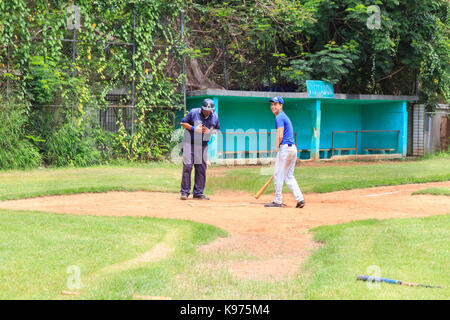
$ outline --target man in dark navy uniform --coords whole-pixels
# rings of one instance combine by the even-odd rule
[[[217,115],[214,111],[214,101],[210,99],[205,99],[202,104],[201,108],[194,108],[181,120],[180,124],[184,128],[183,147],[183,166],[181,186],[181,195],[180,199],[186,200],[190,194],[191,184],[191,177],[192,167],[195,166],[195,180],[193,192],[193,198],[201,200],[210,200],[203,192],[205,187],[206,179],[207,160],[208,142],[210,141],[211,135],[216,133],[220,128],[219,120]]]

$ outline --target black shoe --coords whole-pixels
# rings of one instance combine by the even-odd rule
[[[305,205],[305,201],[303,200],[301,201],[299,201],[296,206],[296,208],[303,208]]]
[[[183,200],[187,200],[188,196],[189,195],[183,194],[182,193],[180,199]]]
[[[278,204],[274,202],[266,204],[265,203],[264,207],[282,207],[282,204]]]
[[[210,198],[204,195],[200,195],[198,196],[193,196],[194,199],[201,200],[210,200]]]

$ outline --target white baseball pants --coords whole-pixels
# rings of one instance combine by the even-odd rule
[[[284,181],[293,194],[297,202],[304,200],[303,195],[293,174],[296,162],[297,156],[297,149],[295,145],[293,145],[290,147],[286,144],[282,144],[284,145],[280,145],[276,160],[274,174],[274,179],[275,191],[274,202],[278,204],[282,204],[282,190]]]

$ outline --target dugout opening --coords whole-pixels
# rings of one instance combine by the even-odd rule
[[[275,157],[274,146],[276,133],[274,116],[270,109],[269,98],[275,95],[282,96],[285,102],[283,109],[292,122],[298,152],[297,157],[300,161],[319,160],[399,158],[406,156],[407,143],[407,114],[406,105],[407,101],[414,101],[418,97],[412,96],[350,95],[342,94],[335,94],[334,98],[312,98],[306,93],[257,92],[207,89],[198,91],[188,92],[187,103],[187,111],[200,107],[204,98],[214,99],[221,127],[221,134],[212,138],[209,144],[208,157],[211,162],[222,164],[239,162],[243,164],[256,163],[263,163]]]

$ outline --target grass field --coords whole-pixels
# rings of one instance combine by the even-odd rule
[[[80,193],[86,192],[127,191],[143,190],[167,192],[179,192],[181,175],[181,166],[166,164],[149,164],[147,165],[121,166],[105,166],[85,168],[42,169],[27,171],[0,171],[0,200],[14,199],[47,195]],[[316,167],[299,165],[294,172],[303,192],[326,192],[389,185],[441,181],[450,180],[450,171],[448,167],[450,155],[443,156],[417,161],[407,161],[349,166],[320,166]],[[261,167],[245,168],[220,168],[215,177],[208,176],[205,192],[211,194],[226,190],[256,192],[267,180],[269,176],[261,174]],[[273,192],[273,183],[266,192]]]
[[[226,234],[216,227],[185,221],[148,218],[76,216],[36,212],[0,211],[0,299],[130,299],[135,295],[165,296],[175,299],[449,299],[450,273],[449,275],[450,256],[448,250],[450,235],[450,214],[419,219],[369,220],[313,229],[316,241],[323,243],[302,266],[294,278],[271,281],[242,280],[234,277],[226,267],[232,261],[252,260],[251,256],[240,254],[207,253],[197,251],[196,247]],[[166,164],[106,166],[89,168],[43,169],[28,171],[0,171],[0,200],[59,194],[116,190],[141,190],[178,192],[182,167]],[[448,165],[449,155],[415,161],[408,161],[349,166],[298,166],[296,176],[304,192],[320,192],[385,185],[450,180]],[[231,190],[256,191],[269,177],[260,174],[260,168],[213,168],[214,177],[207,181],[209,193]],[[355,280],[358,274],[370,274],[369,265],[379,268],[380,276],[412,282],[437,285],[444,285],[447,289],[430,289],[381,284],[370,289],[367,284]],[[61,290],[67,290],[68,269],[75,265],[81,272],[81,296],[69,297],[60,295]]]
[[[412,193],[413,195],[426,194],[437,195],[441,195],[450,196],[450,189],[448,188],[429,188],[421,190]]]
[[[252,258],[246,256],[196,252],[195,247],[225,234],[217,228],[185,221],[144,218],[121,218],[61,215],[38,212],[16,212],[0,211],[0,290],[0,299],[132,299],[134,295],[144,295],[170,297],[175,299],[450,299],[448,287],[450,283],[448,241],[450,237],[450,215],[445,215],[419,219],[371,220],[348,223],[343,225],[321,227],[314,230],[316,240],[325,244],[313,254],[294,278],[275,281],[245,281],[233,277],[225,267],[227,262]],[[368,266],[376,265],[383,276],[401,280],[427,284],[444,285],[447,289],[434,289],[399,286],[384,284],[370,288],[365,283],[354,280],[358,274],[366,274]],[[81,289],[68,288],[69,268],[76,265],[80,271]],[[134,258],[153,249],[164,248],[149,261],[144,262]],[[61,296],[60,291],[69,289],[82,292],[80,296]]]
[[[83,298],[110,299],[125,299],[140,291],[153,293],[160,292],[168,285],[169,280],[186,267],[194,254],[196,246],[210,241],[219,236],[225,236],[224,232],[215,227],[184,221],[149,218],[122,218],[62,215],[37,212],[15,212],[0,210],[0,299],[46,299],[65,298],[59,295],[62,290],[80,291],[67,286],[67,281],[74,271],[68,268],[72,266],[79,267]],[[146,263],[138,261],[131,263],[126,262],[158,246],[162,249],[159,256],[155,254],[155,263]],[[141,269],[145,268],[145,279],[135,279],[136,288],[128,281],[121,286],[120,281],[121,274],[129,276]],[[109,269],[105,267],[116,264],[115,268]]]
[[[312,274],[308,286],[306,297],[310,299],[450,299],[450,275],[448,271],[450,264],[450,253],[448,249],[450,234],[450,215],[422,218],[406,219],[372,220],[360,221],[334,226],[325,226],[314,229],[315,240],[325,243],[324,247],[314,253],[306,265],[305,270]],[[379,276],[403,281],[434,285],[443,285],[446,289],[437,289],[402,286],[382,283],[371,288],[367,283],[356,281],[356,276],[360,274],[373,275],[375,270],[379,270]]]

